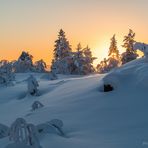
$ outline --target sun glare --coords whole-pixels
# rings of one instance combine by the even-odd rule
[[[103,42],[95,46],[92,51],[94,57],[98,57],[97,58],[94,62],[95,67],[99,62],[105,58],[107,58],[108,54],[109,46],[110,42],[108,41],[107,45],[103,40]]]

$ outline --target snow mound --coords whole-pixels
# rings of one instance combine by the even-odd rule
[[[143,88],[147,88],[148,86],[148,62],[147,58],[140,58],[142,59],[135,60],[124,65],[117,69],[116,69],[107,75],[103,78],[103,83],[101,84],[110,84],[116,89],[118,89],[118,87],[125,86],[125,84],[132,86],[134,85],[134,89],[136,87]],[[101,85],[100,88],[101,89],[102,89]],[[129,87],[128,85],[127,88]]]

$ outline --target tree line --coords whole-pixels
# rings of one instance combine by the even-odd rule
[[[135,38],[135,33],[130,29],[129,28],[129,33],[125,36],[124,36],[122,48],[123,47],[125,48],[125,52],[124,52],[120,54],[118,49],[117,44],[116,36],[114,34],[111,40],[108,53],[108,57],[103,59],[95,68],[93,64],[93,63],[96,58],[97,57],[93,57],[92,52],[89,46],[87,46],[83,48],[80,43],[77,46],[75,51],[73,51],[69,42],[67,38],[66,37],[65,32],[61,29],[60,29],[57,40],[55,42],[53,53],[53,59],[51,65],[51,73],[56,74],[72,74],[85,75],[93,73],[104,73],[108,72],[113,69],[133,60],[137,58],[138,56],[137,52],[134,49],[134,44],[136,43]],[[35,72],[47,72],[47,67],[46,63],[42,59],[33,63],[33,56],[28,53],[29,52],[23,51],[19,57],[18,60],[12,61],[10,62],[6,60],[1,60],[0,63],[0,83],[9,79],[13,79],[13,73]]]
[[[104,58],[95,68],[93,65],[93,61],[97,58],[92,56],[92,54],[91,49],[87,46],[84,48],[82,48],[80,43],[78,44],[75,52],[72,51],[68,41],[65,36],[65,32],[61,29],[59,33],[58,38],[55,42],[54,55],[54,60],[53,58],[51,69],[55,69],[56,73],[68,74],[88,74],[96,72],[100,73],[104,73],[108,72],[113,69],[137,58],[139,56],[138,55],[135,49],[134,51],[135,38],[135,34],[130,28],[128,35],[124,36],[123,44],[122,47],[124,47],[126,51],[121,54],[120,54],[118,49],[117,44],[116,36],[114,34],[111,40],[111,41],[108,54],[108,58]]]

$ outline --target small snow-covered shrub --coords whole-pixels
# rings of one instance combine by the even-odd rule
[[[62,120],[56,119],[52,119],[52,120],[48,122],[50,124],[56,127],[62,128],[63,126],[64,125]]]
[[[27,123],[23,118],[19,118],[15,120],[12,124],[10,130],[9,139],[14,142],[13,144],[9,144],[6,148],[14,148],[12,147],[16,148],[20,148],[18,147],[20,144],[21,148],[41,148],[39,141],[37,137],[37,132],[36,127],[32,124],[27,124]]]
[[[33,75],[29,75],[31,76],[29,77],[27,83],[28,81],[27,85],[28,83],[28,89],[29,95],[30,93],[33,97],[34,96],[39,94],[38,89],[39,85],[37,80],[36,79]]]
[[[33,111],[38,109],[44,107],[44,106],[41,102],[37,101],[35,101],[32,105],[32,109]]]
[[[62,129],[63,125],[64,125],[62,120],[56,119],[52,119],[51,121],[47,122],[50,126],[51,125],[56,128],[56,129],[62,137],[63,135],[64,137],[64,133]]]
[[[3,138],[8,136],[9,132],[9,127],[5,125],[1,124],[0,125],[0,138]]]
[[[37,128],[38,133],[56,133],[55,128],[52,126],[50,126],[46,123],[41,123],[43,124],[39,124],[36,126]]]
[[[49,72],[45,74],[41,77],[41,79],[48,80],[57,80],[58,78],[57,74],[52,72],[53,71]]]
[[[26,121],[22,118],[17,118],[12,124],[10,128],[10,134],[9,138],[10,140],[15,142],[16,143],[25,142],[26,144],[28,140],[27,137],[27,125]]]
[[[54,119],[50,121],[42,124],[37,125],[37,129],[39,133],[55,133],[61,135],[59,136],[64,136],[65,135],[62,129],[63,125],[63,122],[61,120],[57,119]]]
[[[58,78],[55,72],[51,71],[49,74],[49,78],[50,80],[54,80],[58,79]]]
[[[35,126],[33,124],[29,124],[27,125],[28,133],[28,137],[29,141],[28,139],[28,145],[32,146],[34,148],[41,148],[37,135],[37,131]]]

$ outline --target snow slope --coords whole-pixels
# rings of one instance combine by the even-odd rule
[[[147,90],[148,86],[148,60],[143,58],[134,61],[127,64],[105,76],[106,75],[94,75],[82,77],[74,76],[59,76],[60,79],[53,81],[42,79],[44,74],[34,74],[37,79],[38,79],[40,87],[39,87],[41,95],[37,97],[33,97],[26,94],[27,88],[26,80],[29,74],[17,74],[15,86],[0,88],[0,123],[10,126],[11,124],[16,118],[21,117],[25,118],[27,121],[36,125],[56,118],[61,119],[64,123],[63,129],[67,137],[62,137],[53,133],[39,135],[40,142],[43,148],[120,148],[148,148],[148,92]],[[114,86],[115,90],[111,92],[102,92],[101,90],[104,83],[110,83]],[[39,101],[45,106],[33,112],[32,113],[31,108],[32,103],[37,100]],[[4,148],[10,142],[7,137],[0,140],[0,148]]]

